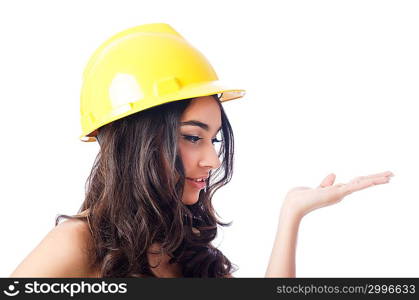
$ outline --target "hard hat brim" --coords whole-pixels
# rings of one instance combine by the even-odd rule
[[[221,94],[220,101],[223,102],[241,98],[245,95],[246,91],[243,89],[234,89],[228,88],[218,80],[210,82],[187,86],[172,94],[165,95],[165,97],[160,97],[152,99],[141,99],[124,104],[114,108],[100,120],[96,120],[93,122],[96,126],[93,128],[86,128],[85,132],[80,136],[80,140],[86,142],[92,142],[96,141],[97,129],[116,120],[149,108],[171,102],[200,97],[217,94]]]

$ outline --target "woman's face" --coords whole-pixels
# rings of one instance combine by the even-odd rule
[[[199,193],[205,186],[210,170],[220,167],[220,161],[218,157],[217,149],[221,145],[216,140],[220,140],[221,118],[221,112],[218,104],[212,96],[206,96],[193,99],[181,116],[180,128],[179,147],[180,155],[183,162],[186,177],[182,201],[186,205],[190,205],[194,204],[198,201]],[[204,178],[203,182],[197,182],[194,180]]]

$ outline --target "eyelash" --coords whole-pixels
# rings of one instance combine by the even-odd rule
[[[198,141],[202,139],[204,139],[197,136],[183,135],[184,138],[189,141],[195,144]],[[222,140],[217,140],[219,139],[216,138],[212,139],[212,143],[218,142],[222,142]]]

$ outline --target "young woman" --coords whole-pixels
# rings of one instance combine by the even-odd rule
[[[55,227],[12,273],[11,277],[231,277],[236,268],[223,253],[211,244],[217,233],[217,225],[229,226],[217,219],[212,203],[214,193],[231,180],[233,168],[234,138],[232,129],[221,102],[242,97],[244,90],[227,88],[221,83],[207,60],[167,24],[148,24],[129,29],[116,35],[103,44],[94,54],[86,67],[81,97],[82,140],[99,142],[100,149],[87,182],[86,196],[77,215],[71,216],[62,215],[57,218]],[[375,185],[389,182],[391,171],[357,178],[347,184],[334,184],[335,174],[329,174],[316,189],[300,187],[290,190],[283,202],[277,234],[265,277],[295,277],[295,251],[298,228],[302,217],[316,208],[337,203],[350,193]],[[60,217],[69,219],[59,223]]]

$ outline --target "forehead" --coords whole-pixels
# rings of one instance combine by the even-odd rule
[[[209,125],[214,128],[216,127],[218,129],[221,125],[221,111],[219,106],[216,100],[211,96],[203,96],[205,97],[200,97],[193,99],[183,113],[181,117],[181,121],[196,120],[200,121]]]

